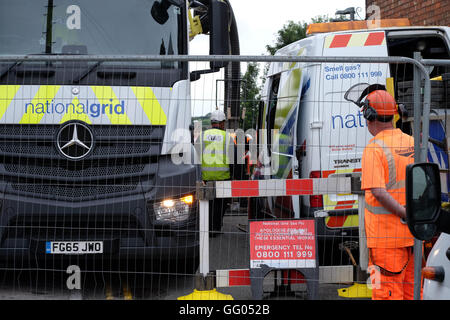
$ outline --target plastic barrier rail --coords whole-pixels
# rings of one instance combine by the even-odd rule
[[[216,181],[216,198],[228,198],[251,197],[286,196],[303,195],[338,194],[352,193],[359,190],[357,183],[357,179],[350,177],[337,177],[335,178],[322,178],[300,179],[270,179],[270,180]]]
[[[206,276],[209,271],[209,237],[208,239],[209,210],[208,201],[217,198],[261,197],[280,196],[310,195],[331,194],[339,194],[360,193],[360,182],[359,178],[353,177],[331,177],[329,178],[293,179],[247,180],[221,181],[209,182],[205,185],[199,182],[197,195],[200,202],[200,258],[200,273]]]

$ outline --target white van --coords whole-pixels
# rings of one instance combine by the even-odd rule
[[[366,127],[366,121],[357,107],[344,99],[345,92],[352,86],[359,83],[380,84],[386,86],[387,90],[397,97],[397,103],[404,103],[412,117],[412,99],[406,99],[404,84],[413,81],[413,69],[411,65],[392,65],[377,63],[365,63],[344,62],[340,63],[271,63],[263,91],[260,112],[258,118],[258,129],[272,134],[259,134],[258,143],[262,144],[259,159],[258,179],[323,178],[338,176],[359,176],[361,169],[361,159],[364,147],[372,137]],[[367,29],[317,33],[287,46],[276,52],[277,56],[346,57],[373,57],[402,56],[412,58],[415,51],[419,51],[424,59],[450,59],[450,27],[398,27],[392,26],[379,29]],[[343,252],[342,247],[356,248],[358,240],[358,206],[357,195],[346,194],[334,195],[277,197],[266,199],[252,200],[257,209],[251,218],[289,218],[316,217],[318,222],[320,265],[331,265],[350,264],[347,254]],[[411,124],[396,118],[396,126],[412,135]],[[439,66],[429,71],[432,78],[450,71]],[[399,95],[407,100],[399,102]],[[327,26],[328,31],[334,24]],[[355,251],[354,258],[359,258]]]

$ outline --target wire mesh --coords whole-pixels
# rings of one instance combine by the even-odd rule
[[[214,110],[222,110],[227,118],[227,147],[232,150],[229,156],[230,180],[293,179],[360,176],[363,151],[371,137],[362,112],[343,98],[350,86],[363,82],[388,85],[391,77],[393,94],[410,112],[408,117],[396,120],[396,126],[409,135],[413,134],[411,84],[413,77],[410,59],[321,57],[217,57],[240,69],[240,79],[229,79],[224,71],[198,74],[194,71],[209,69],[211,57],[93,57],[83,56],[31,57],[0,59],[0,148],[2,196],[0,226],[1,289],[4,295],[28,299],[174,299],[192,292],[199,263],[199,215],[197,182],[201,182],[205,135],[212,126],[210,116]],[[307,298],[305,276],[296,270],[307,257],[315,257],[318,270],[319,299],[346,299],[345,294],[336,291],[352,282],[368,284],[369,274],[360,270],[358,204],[358,194],[309,194],[301,196],[276,196],[276,190],[264,190],[269,196],[210,200],[210,219],[209,258],[211,271],[250,269],[254,254],[265,255],[275,270],[261,280],[266,297]],[[258,253],[253,246],[255,235],[249,228],[259,222],[288,223],[304,219],[316,221],[314,250],[293,236],[289,228],[276,228],[275,234],[258,231],[263,242]],[[220,288],[237,299],[253,298],[247,275],[234,277],[241,285]],[[431,109],[447,109],[448,95],[435,108],[432,90]],[[437,67],[430,76],[445,73]],[[362,298],[370,298],[365,290]]]

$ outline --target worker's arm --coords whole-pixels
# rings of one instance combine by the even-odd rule
[[[383,188],[372,188],[374,189],[370,189],[373,195],[380,203],[385,209],[398,216],[404,220],[406,219],[406,208],[401,205]]]

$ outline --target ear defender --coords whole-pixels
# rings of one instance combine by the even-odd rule
[[[362,112],[363,110],[363,117],[368,121],[375,121],[378,115],[376,110],[371,106],[370,105],[368,100],[366,99],[363,103],[363,107]]]
[[[398,114],[403,117],[407,114],[405,108],[401,105],[398,106],[393,96],[391,96],[384,85],[378,84],[359,83],[348,89],[344,95],[344,99],[357,105],[361,110],[365,119],[368,121],[374,121],[378,119],[383,120],[379,117],[392,116]]]

